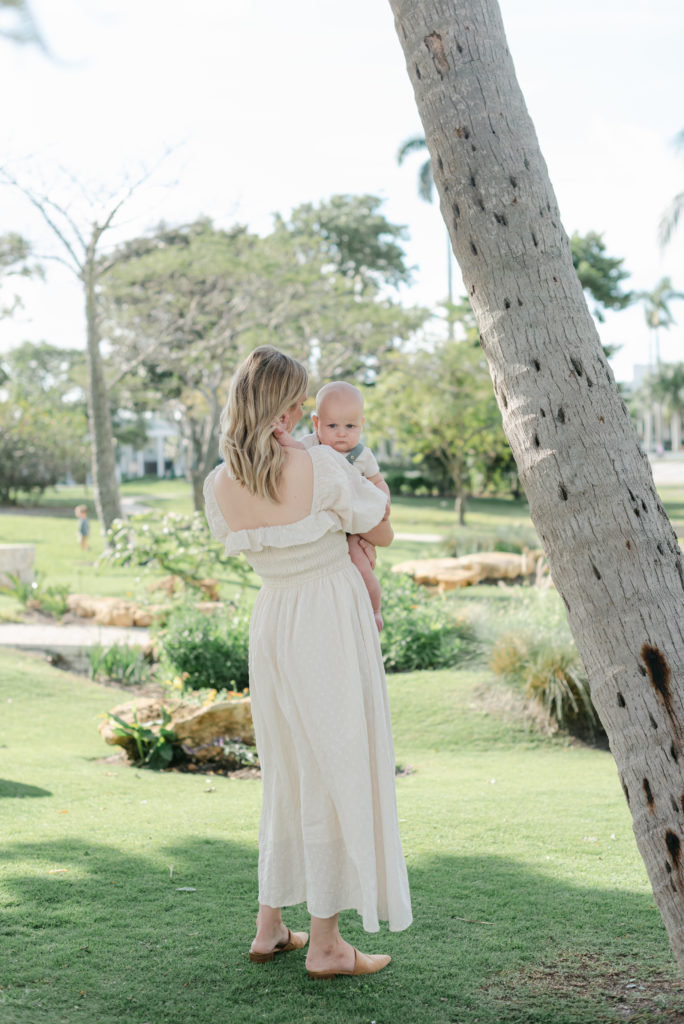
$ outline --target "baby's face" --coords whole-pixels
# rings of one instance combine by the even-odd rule
[[[353,396],[333,393],[325,397],[318,410],[318,415],[314,414],[313,419],[317,435],[321,444],[329,446],[342,453],[350,452],[359,442],[364,421],[362,403]]]

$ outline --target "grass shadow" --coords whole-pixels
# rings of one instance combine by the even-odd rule
[[[0,798],[26,798],[49,797],[53,795],[52,792],[39,787],[4,779],[0,779]]]
[[[364,949],[392,953],[392,967],[376,977],[314,983],[304,973],[304,953],[283,956],[266,965],[251,965],[247,956],[256,910],[256,850],[252,845],[196,837],[165,847],[161,858],[129,854],[109,846],[73,840],[6,846],[0,853],[5,878],[1,929],[4,964],[0,981],[3,1024],[53,1024],[77,1018],[90,1024],[187,1024],[208,1024],[217,1020],[298,1024],[476,1024],[535,1022],[554,1024],[599,1024],[628,1019],[653,1022],[680,1019],[684,1002],[660,918],[650,897],[625,891],[574,886],[507,859],[435,854],[410,869],[415,918],[412,928],[401,934],[365,935],[355,914],[343,914],[343,930],[350,941]],[[648,1008],[648,1015],[631,1018],[618,1008],[638,998],[630,979],[647,983],[657,969],[662,999]],[[572,963],[582,964],[581,985],[539,985],[539,970],[558,980]],[[304,906],[289,909],[285,919],[294,930],[308,927]],[[618,986],[605,987],[608,969]]]

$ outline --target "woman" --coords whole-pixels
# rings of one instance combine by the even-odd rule
[[[301,418],[308,376],[300,364],[269,345],[254,350],[235,373],[221,425],[220,449],[225,461],[205,481],[206,511],[211,530],[231,555],[243,551],[263,583],[253,610],[250,633],[250,687],[254,725],[262,769],[263,800],[259,839],[259,914],[249,959],[259,963],[307,944],[307,933],[291,933],[282,922],[281,907],[307,901],[312,931],[305,965],[313,978],[374,973],[389,964],[390,956],[361,954],[341,938],[338,926],[339,911],[352,908],[360,913],[366,931],[377,931],[382,918],[392,930],[404,930],[411,922],[410,897],[398,830],[394,784],[395,765],[387,696],[377,631],[367,590],[349,557],[345,533],[359,533],[372,544],[388,545],[393,538],[384,495],[357,472],[342,455],[323,445],[306,452],[289,446],[289,432]]]

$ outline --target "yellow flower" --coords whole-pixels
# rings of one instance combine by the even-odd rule
[[[214,702],[217,695],[217,689],[211,689],[208,693],[206,697],[203,702],[203,706],[206,706]]]

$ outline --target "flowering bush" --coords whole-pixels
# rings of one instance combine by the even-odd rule
[[[101,557],[104,562],[114,565],[140,567],[147,571],[163,571],[180,578],[189,587],[202,591],[206,578],[221,574],[222,579],[244,584],[250,570],[244,560],[226,556],[223,545],[211,536],[204,514],[196,512],[190,516],[172,511],[161,515],[157,510],[131,517],[128,521],[115,520],[107,535],[107,548]]]

